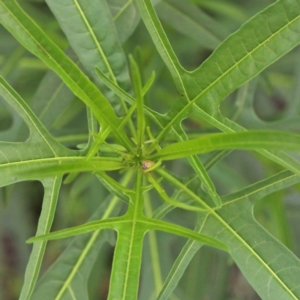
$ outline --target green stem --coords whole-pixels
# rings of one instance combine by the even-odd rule
[[[176,179],[162,168],[159,168],[155,170],[167,180],[178,188],[182,190],[188,195],[196,202],[200,204],[204,209],[205,211],[209,211],[211,212],[215,209],[213,208],[212,208],[203,200],[191,191],[187,186]]]

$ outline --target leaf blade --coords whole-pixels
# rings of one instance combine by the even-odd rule
[[[43,182],[45,190],[42,209],[39,220],[37,231],[36,233],[37,235],[46,234],[50,232],[51,227],[54,217],[58,196],[59,191],[62,179],[61,177],[56,177],[47,179]],[[46,247],[47,241],[42,241],[42,242],[34,244],[25,272],[24,281],[20,296],[20,300],[30,300],[33,292],[39,273]]]
[[[73,49],[89,74],[96,80],[94,69],[96,65],[102,70],[112,79],[114,83],[118,85],[125,90],[129,90],[129,75],[125,56],[119,42],[110,11],[106,1],[100,0],[95,1],[93,0],[88,2],[80,0],[66,0],[62,1],[46,0],[47,3],[59,22],[61,27],[65,33]],[[68,18],[64,17],[68,14]]]
[[[266,148],[280,150],[300,151],[300,136],[294,134],[272,131],[246,131],[248,132],[229,133],[213,134],[200,137],[195,139],[172,144],[165,147],[149,158],[152,159],[160,159],[169,160],[212,151],[222,149],[251,149]]]
[[[123,131],[119,131],[116,127],[120,122],[116,116],[114,110],[107,100],[95,86],[65,54],[57,47],[20,7],[15,1],[2,0],[0,3],[0,18],[1,22],[15,37],[21,44],[44,62],[60,76],[66,84],[86,105],[90,107],[100,123],[103,122],[110,125],[116,137],[129,149],[131,149],[131,144]]]

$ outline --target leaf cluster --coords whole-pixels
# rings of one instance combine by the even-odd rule
[[[42,203],[35,236],[28,239],[27,243],[33,243],[20,293],[19,299],[97,299],[97,284],[95,278],[108,276],[103,258],[114,249],[107,299],[148,299],[224,299],[232,266],[227,266],[229,256],[261,299],[300,299],[300,263],[289,226],[295,224],[284,207],[295,205],[294,214],[298,214],[299,203],[288,200],[298,198],[297,184],[300,180],[300,153],[298,83],[300,66],[297,59],[300,27],[300,0],[281,0],[263,8],[262,1],[253,1],[256,11],[251,12],[246,4],[240,7],[222,1],[140,0],[55,0],[33,1],[0,0],[1,37],[9,44],[0,46],[1,60],[0,95],[2,99],[0,117],[0,185],[3,189],[2,204],[14,218],[14,226],[28,238],[29,234],[22,229],[25,216],[15,219],[23,206],[15,200],[27,202],[42,183]],[[65,239],[73,237],[66,248],[39,279],[40,270],[44,268],[48,241]],[[218,259],[220,267],[215,270],[206,263]],[[3,235],[8,225],[8,218],[3,217]],[[11,202],[16,203],[17,209],[9,212]],[[216,278],[212,285],[209,279],[209,273]],[[230,298],[238,297],[230,290]],[[57,241],[49,246],[62,244]]]

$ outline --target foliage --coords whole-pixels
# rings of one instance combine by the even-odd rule
[[[129,0],[25,0],[0,0],[1,41],[0,118],[0,143],[1,227],[3,271],[13,278],[13,288],[1,288],[2,298],[7,299],[20,295],[20,299],[99,299],[99,295],[104,299],[150,299],[250,299],[248,294],[239,294],[235,264],[262,299],[300,299],[300,266],[297,234],[299,207],[298,195],[300,168],[299,106],[298,83],[300,66],[297,46],[300,42],[300,0],[280,0],[268,6],[268,1],[252,1],[237,5],[233,1]],[[28,265],[17,269],[25,274],[24,280],[12,273],[13,264]],[[113,250],[113,260],[111,270],[109,260]],[[37,222],[35,238],[32,227]],[[33,243],[32,249],[24,244]]]

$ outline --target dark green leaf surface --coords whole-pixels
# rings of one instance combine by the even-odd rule
[[[95,80],[97,78],[93,68],[97,66],[124,90],[129,90],[129,75],[127,67],[126,58],[118,41],[117,35],[109,8],[105,0],[96,1],[68,0],[59,1],[53,0],[46,0],[47,3],[59,22],[71,45],[84,67]],[[68,18],[65,17],[67,14]]]

